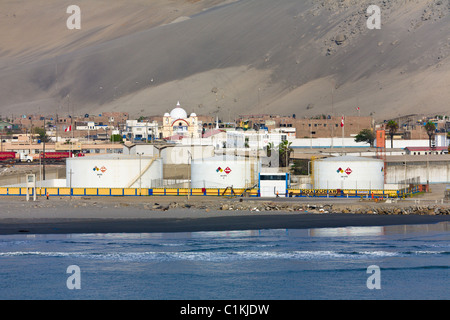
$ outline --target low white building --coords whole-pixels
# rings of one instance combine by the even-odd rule
[[[141,122],[137,120],[127,120],[125,129],[123,133],[123,136],[128,139],[134,141],[150,141],[159,138],[159,127],[157,121],[150,122],[144,121],[146,122]]]
[[[113,125],[104,125],[96,124],[96,123],[92,121],[87,121],[89,122],[77,122],[76,125],[76,130],[84,131],[88,131],[92,130],[93,131],[102,129],[105,130],[111,130],[115,129]]]
[[[365,142],[355,142],[355,138],[349,138],[335,137],[333,138],[311,138],[313,139],[308,138],[294,139],[291,145],[292,148],[348,148],[353,148],[370,147],[370,144]]]
[[[177,141],[175,143],[187,146],[191,145],[196,146],[213,146],[215,150],[221,149],[226,146],[227,138],[227,134],[225,131],[218,129],[207,129],[201,138],[195,138],[185,137]]]
[[[283,173],[275,172],[277,173],[264,172],[259,173],[259,188],[261,197],[283,197],[287,196],[287,192],[289,185],[290,175],[287,173]]]
[[[226,148],[248,148],[254,150],[259,150],[265,148],[270,142],[276,147],[281,143],[286,140],[290,141],[291,140],[287,133],[270,133],[265,130],[257,131],[251,130],[246,131],[227,131],[227,135]]]

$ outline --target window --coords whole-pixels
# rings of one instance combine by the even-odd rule
[[[260,178],[260,180],[272,180],[285,181],[286,179],[286,175],[261,175]]]

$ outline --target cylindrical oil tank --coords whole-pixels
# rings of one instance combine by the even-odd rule
[[[261,167],[259,159],[243,157],[236,156],[223,155],[201,159],[193,159],[191,165],[191,188],[225,188],[229,187],[238,188],[248,188],[257,185],[258,181],[258,175]]]
[[[163,163],[161,158],[141,155],[116,155],[110,154],[108,155],[89,156],[74,158],[68,158],[66,162],[66,183],[67,187],[78,188],[148,188],[159,186],[163,177]]]
[[[314,189],[346,189],[369,190],[377,190],[384,189],[384,162],[379,159],[361,157],[347,156],[340,156],[313,160],[312,177]]]

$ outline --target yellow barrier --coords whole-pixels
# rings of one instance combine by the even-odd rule
[[[85,189],[83,188],[76,188],[72,189],[72,195],[77,196],[84,196],[85,194]]]
[[[97,188],[86,188],[85,191],[85,195],[88,196],[94,196],[98,195],[98,192]]]
[[[111,194],[113,196],[123,196],[123,190],[125,189],[111,189],[110,195]]]
[[[197,195],[199,196],[204,195],[203,190],[201,189],[192,189],[191,195],[192,194],[193,196],[197,196]]]
[[[206,189],[202,188],[196,188],[192,189],[186,188],[154,188],[150,189],[144,188],[140,189],[136,188],[72,188],[64,187],[60,188],[54,187],[48,188],[36,188],[36,194],[45,196],[46,192],[50,196],[150,196],[186,196],[190,195],[195,196],[240,196],[246,191],[249,196],[254,197],[259,197],[259,189],[244,190],[246,189],[210,188]],[[396,197],[403,191],[393,190],[357,190],[353,189],[341,190],[331,189],[333,190],[319,189],[287,189],[287,196],[304,196],[357,197]],[[17,196],[26,195],[27,187],[0,187],[0,196],[7,196],[5,195]],[[32,188],[30,188],[29,193],[32,193]],[[284,194],[279,196],[285,196]]]
[[[59,195],[64,196],[72,195],[71,194],[71,189],[69,188],[61,188],[57,189],[59,190]]]
[[[126,188],[127,189],[123,189],[123,195],[126,196],[135,196],[137,194],[137,190],[136,189]]]

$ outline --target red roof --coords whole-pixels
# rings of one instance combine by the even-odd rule
[[[165,139],[168,140],[173,141],[180,140],[181,140],[185,137],[182,135],[174,135]]]
[[[208,128],[202,136],[203,138],[207,138],[216,134],[218,134],[222,132],[226,132],[223,130],[218,129],[214,129],[210,130]]]

